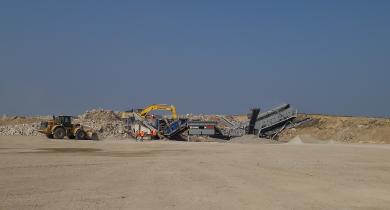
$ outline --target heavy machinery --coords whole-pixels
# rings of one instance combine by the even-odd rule
[[[256,134],[260,137],[273,138],[285,129],[287,128],[294,127],[297,122],[294,122],[298,114],[297,110],[292,108],[289,104],[284,104],[270,110],[266,112],[260,113],[257,117],[254,127],[254,134]]]
[[[152,104],[143,109],[135,109],[123,112],[120,113],[122,119],[126,119],[130,116],[135,112],[136,113],[140,116],[144,118],[146,117],[148,113],[154,110],[158,110],[169,111],[172,113],[172,118],[173,120],[177,120],[177,114],[176,107],[172,105],[164,104]]]
[[[172,114],[172,119],[175,120],[177,119],[177,116],[176,107],[172,105],[162,104],[152,104],[154,105],[150,105],[142,110],[139,114],[140,114],[140,116],[144,117],[150,112],[154,110],[159,110],[170,111]]]
[[[69,139],[86,140],[98,140],[98,136],[96,132],[89,128],[87,128],[79,124],[72,124],[72,117],[70,116],[53,116],[53,119],[51,120],[41,122],[40,129],[39,127],[38,132],[45,134],[48,138],[53,139],[63,139],[66,135]]]
[[[158,138],[167,138],[172,139],[176,137],[188,129],[187,123],[187,119],[179,119],[177,114],[176,107],[172,105],[162,104],[152,104],[143,109],[135,109],[121,113],[121,118],[126,120],[126,126],[129,131],[133,136],[141,130],[145,132],[147,136],[151,136],[151,138],[156,138],[152,136],[153,130],[157,131]],[[173,114],[171,118],[165,118],[153,116],[148,116],[149,113],[154,110],[158,110],[169,111]]]
[[[292,108],[289,104],[284,104],[266,112],[260,113],[260,109],[258,108],[251,109],[251,111],[248,115],[248,120],[240,123],[230,123],[229,122],[230,126],[222,129],[216,126],[216,133],[213,137],[217,138],[228,139],[245,135],[246,134],[258,135],[259,137],[266,138],[276,138],[283,130],[297,126],[307,122],[307,119],[303,120],[296,120],[297,116],[297,110]],[[227,119],[222,118],[227,122]]]

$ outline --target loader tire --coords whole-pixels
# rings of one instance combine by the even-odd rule
[[[95,141],[99,140],[97,133],[93,133],[91,136],[91,140],[95,140]]]
[[[46,134],[46,137],[50,139],[53,139],[53,135],[51,134]]]
[[[65,135],[65,129],[64,129],[60,127],[58,128],[56,128],[53,133],[53,138],[56,139],[63,139]]]
[[[80,129],[78,130],[77,130],[75,134],[75,138],[78,140],[85,140],[86,138],[86,134],[84,130]]]

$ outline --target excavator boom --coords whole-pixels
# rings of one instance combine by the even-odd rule
[[[154,110],[161,110],[170,111],[172,113],[172,117],[175,121],[177,118],[177,116],[176,107],[172,105],[162,104],[152,104],[154,105],[150,105],[142,110],[139,114],[143,117],[144,117],[150,112]]]

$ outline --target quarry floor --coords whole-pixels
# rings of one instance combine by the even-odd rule
[[[0,137],[0,209],[152,209],[315,209],[390,209],[390,145],[338,144],[250,144],[218,143],[195,143],[166,141],[137,143],[129,140],[77,141],[61,140],[48,140],[42,137]]]

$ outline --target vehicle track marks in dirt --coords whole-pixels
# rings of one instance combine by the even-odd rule
[[[37,148],[39,149],[35,149],[32,151],[25,151],[19,152],[17,153],[28,154],[72,154],[77,153],[78,155],[95,156],[121,157],[142,157],[153,156],[158,155],[163,153],[166,154],[173,154],[173,155],[186,152],[187,151],[182,149],[180,150],[174,150],[170,149],[160,150],[162,149],[156,150],[152,150],[130,151],[105,151],[101,149],[95,148]]]

